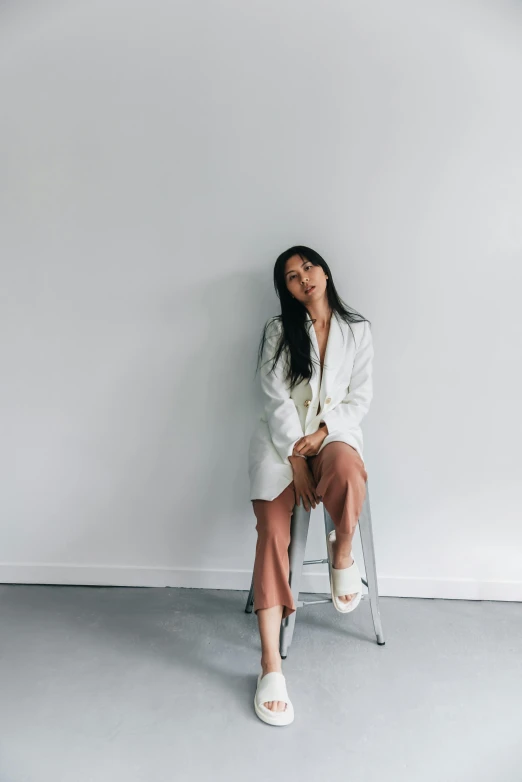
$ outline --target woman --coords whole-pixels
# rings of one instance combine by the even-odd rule
[[[361,422],[371,403],[373,347],[369,321],[354,311],[350,311],[337,294],[330,269],[319,253],[305,246],[294,246],[278,256],[274,270],[274,284],[281,303],[281,315],[269,319],[265,325],[259,349],[258,363],[264,400],[263,412],[250,440],[249,451],[250,496],[257,521],[256,528],[258,534],[254,566],[254,611],[257,615],[262,647],[261,665],[254,706],[259,718],[272,725],[286,725],[293,721],[294,714],[282,669],[279,645],[281,621],[296,610],[289,584],[289,562],[290,524],[294,505],[302,501],[307,511],[322,501],[330,514],[335,528],[327,540],[333,603],[337,610],[345,614],[357,607],[362,593],[360,574],[351,552],[352,541],[365,496],[367,475],[363,460]]]

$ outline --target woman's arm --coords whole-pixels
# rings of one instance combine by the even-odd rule
[[[368,411],[373,395],[372,371],[374,351],[371,331],[369,323],[364,321],[364,330],[361,341],[356,353],[350,381],[347,392],[343,400],[331,410],[326,412],[322,416],[322,420],[326,423],[329,435],[334,432],[345,433],[358,426]]]
[[[294,443],[304,435],[297,409],[283,377],[282,367],[284,354],[282,354],[273,372],[270,372],[279,339],[278,333],[273,325],[268,328],[260,367],[261,387],[263,393],[265,413],[272,440],[281,458],[285,463],[290,464],[288,457],[292,455]]]

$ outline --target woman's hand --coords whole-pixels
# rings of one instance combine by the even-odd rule
[[[328,433],[328,430],[326,426],[320,428],[315,432],[309,435],[306,435],[298,440],[295,444],[293,450],[293,455],[301,454],[307,456],[316,456],[324,440]]]
[[[306,460],[297,456],[291,456],[289,459],[293,469],[293,478],[295,498],[295,503],[299,506],[301,496],[306,511],[309,511],[311,505],[314,509],[319,502],[316,492],[315,480]]]

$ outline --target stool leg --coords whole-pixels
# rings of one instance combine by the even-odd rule
[[[245,613],[252,613],[253,606],[254,600],[254,576],[252,575],[250,590],[247,599],[245,609]]]
[[[290,570],[289,581],[296,609],[292,614],[282,621],[280,633],[280,652],[282,659],[286,658],[293,638],[301,581],[311,510],[306,511],[301,497],[301,504],[294,506],[291,523],[291,541],[288,549]]]
[[[331,517],[323,503],[324,519],[325,533],[326,538],[330,532],[336,528]]]
[[[380,616],[378,594],[378,586],[375,557],[373,532],[371,518],[368,480],[366,486],[366,495],[359,520],[359,528],[364,559],[366,576],[373,622],[378,644],[383,646],[385,643]]]

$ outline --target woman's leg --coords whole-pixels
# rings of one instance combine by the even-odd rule
[[[257,520],[256,529],[258,533],[254,566],[254,610],[258,619],[262,650],[261,664],[264,675],[272,671],[281,671],[282,666],[279,645],[281,621],[296,610],[289,582],[289,564],[288,549],[290,542],[290,532],[291,518],[295,502],[293,481],[278,497],[270,501],[257,499],[252,501],[254,511]],[[285,710],[286,704],[280,701],[271,701],[264,704],[268,708],[276,711]]]
[[[353,559],[351,555],[352,541],[365,498],[367,474],[363,461],[356,449],[344,442],[331,442],[325,446],[321,452],[308,460],[316,482],[316,489],[332,519],[336,532],[336,540],[333,546],[334,554],[333,567],[341,569],[351,566]],[[348,603],[355,595],[345,595],[338,599]]]

